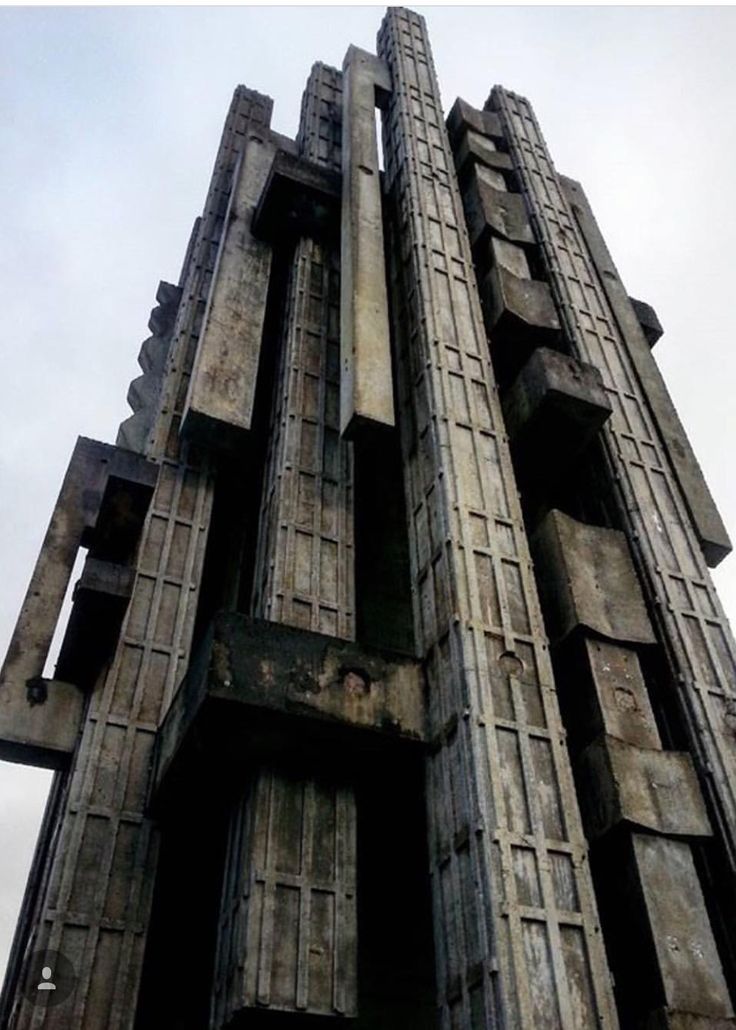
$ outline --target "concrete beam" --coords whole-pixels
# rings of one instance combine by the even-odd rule
[[[236,169],[221,241],[199,339],[181,426],[181,434],[201,445],[222,450],[233,450],[240,446],[251,427],[271,266],[271,245],[254,236],[252,221],[277,149],[267,132],[251,133]]]
[[[43,672],[79,547],[94,540],[94,533],[106,487],[111,478],[124,479],[153,488],[159,468],[139,455],[80,436],[75,446],[0,673],[0,754],[15,761],[56,766],[60,755],[67,755],[74,746],[83,708],[83,698],[76,686],[63,682],[43,680]]]
[[[296,748],[316,747],[321,755],[332,749],[353,760],[363,751],[391,747],[391,742],[416,745],[426,742],[424,682],[420,664],[415,660],[314,633],[240,615],[222,614],[216,619],[166,717],[159,736],[154,794],[170,783],[177,789],[184,780],[172,775],[194,740],[198,756],[209,740],[215,762],[251,761],[256,750],[266,759]]]
[[[343,68],[341,268],[340,317],[341,335],[340,429],[343,437],[350,437],[363,427],[393,427],[395,423],[383,228],[381,185],[375,117],[378,90],[384,96],[392,90],[388,67],[375,56],[351,45],[346,55]]]

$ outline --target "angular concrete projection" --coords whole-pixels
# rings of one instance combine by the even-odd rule
[[[381,183],[375,120],[375,105],[384,106],[391,84],[387,66],[375,56],[350,46],[343,65],[343,171],[340,304],[341,338],[340,431],[347,439],[362,427],[378,426],[393,427],[395,422],[384,248]]]
[[[617,530],[584,524],[554,509],[538,527],[532,539],[532,550],[552,641],[559,642],[578,627],[585,627],[612,640],[651,645],[656,639],[650,623],[625,536]]]
[[[581,808],[588,837],[593,838],[601,836],[622,823],[663,835],[685,837],[710,837],[712,832],[690,756],[685,753],[637,747],[614,737],[604,736],[589,746],[580,757]]]
[[[225,220],[225,226],[203,322],[182,422],[182,434],[201,444],[219,449],[236,449],[251,426],[271,265],[271,245],[252,235],[252,220],[277,149],[268,132],[260,129],[250,134],[235,173],[234,184]]]
[[[651,412],[656,432],[665,446],[667,462],[671,467],[685,503],[706,562],[711,567],[717,566],[732,550],[731,542],[687,435],[683,427],[651,350],[654,327],[648,328],[642,321],[642,302],[633,302],[628,296],[611,257],[581,184],[560,175],[560,184],[593,261],[599,280],[645,401]],[[655,313],[646,305],[658,325]]]

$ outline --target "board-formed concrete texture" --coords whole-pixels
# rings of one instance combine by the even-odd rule
[[[241,85],[233,94],[202,215],[196,219],[178,284],[161,282],[117,443],[77,442],[0,677],[0,756],[55,769],[55,780],[27,888],[0,1006],[0,1025],[11,1030],[318,1030],[725,1030],[736,1025],[736,680],[734,643],[708,574],[731,545],[650,350],[663,331],[655,311],[626,293],[578,182],[557,175],[527,100],[496,86],[484,110],[458,98],[445,122],[425,23],[415,12],[389,8],[372,53],[349,45],[342,69],[313,64],[294,140],[270,129],[272,100]],[[89,549],[53,676],[45,663],[79,547]],[[57,952],[71,965],[70,991],[40,1005],[33,986]]]

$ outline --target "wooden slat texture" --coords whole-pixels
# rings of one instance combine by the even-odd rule
[[[579,223],[555,169],[528,100],[496,87],[491,95],[493,104],[501,115],[569,341],[577,357],[599,367],[614,411],[603,432],[607,464],[617,492],[622,519],[652,608],[659,636],[667,652],[692,751],[710,798],[732,872],[736,877],[736,737],[730,724],[736,707],[736,645],[711,580],[689,513],[650,411],[620,327],[612,311],[585,237],[592,239],[597,229],[582,194],[577,200]]]
[[[431,868],[442,1029],[506,1027],[564,1028],[613,1027],[617,1025],[586,859],[586,853],[561,726],[551,668],[481,315],[469,245],[424,22],[418,15],[396,7],[387,13],[379,37],[379,54],[390,67],[393,90],[384,131],[386,177],[392,205],[393,313],[399,352],[399,390],[417,639],[428,664],[430,713],[437,744],[427,772]]]
[[[196,465],[178,439],[178,425],[226,209],[232,173],[250,121],[265,125],[271,116],[269,99],[239,86],[227,118],[202,219],[185,278],[154,429],[145,449],[161,465],[158,483],[143,530],[133,593],[114,658],[93,692],[59,827],[34,917],[36,935],[29,941],[28,952],[45,947],[63,952],[74,965],[79,980],[73,998],[53,1008],[33,1006],[19,998],[10,1025],[15,1030],[46,1028],[89,1030],[121,1030],[133,1024],[157,855],[157,833],[144,814],[152,749],[157,725],[187,664],[211,508],[212,478],[206,466]]]

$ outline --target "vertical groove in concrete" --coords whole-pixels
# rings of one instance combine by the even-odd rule
[[[690,518],[644,396],[626,344],[598,274],[587,237],[597,230],[582,195],[580,199],[580,217],[592,224],[587,228],[575,218],[529,103],[525,99],[496,86],[491,99],[503,118],[513,155],[569,341],[576,356],[599,367],[614,411],[603,431],[609,471],[617,490],[621,514],[671,667],[690,743],[712,806],[732,872],[736,877],[736,734],[733,729],[733,714],[736,709],[736,645],[714,588]]]
[[[95,688],[71,776],[68,798],[62,812],[47,885],[40,897],[35,920],[36,934],[29,950],[55,949],[69,957],[79,978],[70,1022],[69,1005],[44,1009],[20,1000],[10,1024],[16,1030],[75,1027],[81,1030],[119,1030],[133,1025],[157,856],[157,834],[144,814],[150,761],[156,730],[174,689],[187,665],[211,506],[212,482],[210,471],[178,443],[178,424],[222,226],[231,174],[251,121],[268,124],[270,99],[239,86],[230,107],[175,326],[155,427],[146,449],[150,457],[161,464],[158,484],[145,522],[137,558],[136,581],[114,658]]]
[[[513,474],[482,322],[469,246],[424,21],[405,9],[390,9],[379,34],[379,54],[390,66],[393,91],[385,125],[386,178],[392,201],[393,317],[399,355],[399,389],[417,638],[428,666],[430,714],[435,743],[427,780],[437,968],[443,1028],[533,1027],[613,1027],[617,1025],[550,663]]]

